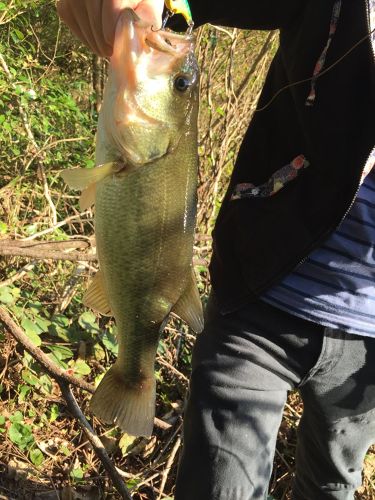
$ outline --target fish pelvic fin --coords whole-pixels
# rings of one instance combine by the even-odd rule
[[[133,436],[141,436],[150,437],[153,429],[155,412],[156,386],[156,382],[154,376],[135,382],[126,380],[118,368],[115,363],[106,374],[100,383],[90,402],[90,408],[95,415],[106,423],[113,423],[120,427],[124,432]]]
[[[176,304],[172,308],[171,312],[175,314],[185,321],[196,333],[200,333],[203,329],[204,325],[203,312],[202,305],[196,283],[196,280],[193,267],[191,269],[191,274],[188,279],[186,287]]]
[[[111,316],[113,315],[105,290],[103,280],[102,272],[99,270],[94,277],[88,289],[84,295],[83,300],[83,304],[105,316]]]

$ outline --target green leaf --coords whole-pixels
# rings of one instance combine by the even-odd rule
[[[0,426],[4,426],[6,418],[5,420],[5,417],[3,415],[0,415]]]
[[[13,31],[16,35],[19,40],[23,40],[24,39],[24,35],[23,34],[20,30],[16,29],[13,30]]]
[[[79,467],[80,468],[75,468],[70,472],[70,476],[75,480],[82,480],[83,478],[84,473],[83,470]]]
[[[45,318],[43,318],[39,316],[35,317],[35,324],[40,328],[42,332],[47,332],[51,322]]]
[[[49,421],[52,422],[56,420],[60,414],[59,410],[58,405],[54,403],[54,404],[51,405],[50,412]]]
[[[134,442],[137,438],[126,433],[124,433],[121,438],[119,442],[119,447],[123,456],[125,456],[130,450]]]
[[[32,434],[31,426],[18,422],[19,423],[14,423],[9,427],[8,431],[8,435],[11,441],[22,449],[24,449],[31,445],[34,441],[34,438]]]
[[[39,381],[43,390],[48,394],[51,394],[53,390],[53,385],[51,379],[48,375],[42,375],[39,379]]]
[[[116,355],[118,354],[118,344],[116,336],[108,330],[103,334],[102,341],[105,347],[111,352]]]
[[[100,333],[100,330],[97,324],[96,317],[94,313],[90,311],[86,311],[79,316],[78,322],[81,327],[91,335]]]
[[[5,10],[6,8],[6,4],[2,2],[0,2],[0,11]]]
[[[29,339],[33,342],[34,345],[39,346],[42,344],[41,340],[39,336],[42,331],[38,326],[29,319],[25,318],[21,321],[21,325],[25,331],[25,333]]]
[[[141,482],[141,478],[133,478],[127,481],[126,480],[126,485],[129,489],[133,489],[134,488]]]
[[[0,222],[0,234],[6,234],[8,229],[8,225],[5,223],[1,221]],[[1,119],[1,115],[0,117]]]
[[[91,370],[91,369],[87,363],[83,360],[81,359],[77,359],[74,364],[73,367],[76,374],[82,375],[86,375],[90,374]]]
[[[105,352],[103,348],[98,344],[94,344],[93,346],[94,356],[97,361],[101,361],[105,359]]]
[[[47,356],[51,359],[51,361],[55,363],[60,367],[64,369],[66,369],[68,368],[68,364],[66,363],[57,356],[56,355],[54,352],[50,352]]]
[[[62,345],[56,345],[58,344],[54,345],[47,345],[46,348],[51,351],[54,355],[54,356],[60,360],[71,359],[74,355],[73,351],[67,347]]]
[[[31,450],[29,455],[30,457],[31,462],[37,467],[38,467],[42,464],[44,459],[44,455],[43,454],[39,448],[35,448]]]
[[[38,336],[45,331],[43,329],[42,327],[38,325],[36,321],[28,318],[29,317],[24,317],[21,322],[21,326],[26,330],[33,333]]]
[[[9,305],[15,302],[15,298],[14,298],[12,293],[11,292],[11,288],[6,286],[5,286],[0,288],[0,301],[1,303]]]
[[[24,369],[21,375],[23,380],[28,384],[32,386],[37,386],[41,383],[40,382],[39,378],[38,378],[28,370],[26,369]]]
[[[62,445],[60,449],[60,450],[64,455],[68,457],[69,455],[70,457],[71,453],[67,446],[63,445]]]
[[[93,168],[95,165],[95,161],[91,159],[87,159],[85,162],[86,168]]]
[[[64,328],[69,326],[70,322],[69,318],[61,314],[57,314],[53,316],[51,323],[61,327]]]
[[[18,423],[23,421],[23,414],[19,411],[17,410],[14,414],[9,417],[9,420],[13,423]]]
[[[31,387],[27,385],[22,385],[19,390],[18,402],[21,403],[23,403],[26,399],[27,395],[30,393],[31,389]]]
[[[38,230],[38,225],[36,224],[25,225],[24,228],[25,232],[29,235],[31,235],[35,234]],[[5,127],[5,124],[4,125]]]

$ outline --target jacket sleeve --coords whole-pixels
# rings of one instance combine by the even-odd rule
[[[239,0],[235,1],[225,0],[189,0],[193,19],[196,26],[208,23],[247,29],[265,29],[269,30],[286,28],[289,24],[293,22],[301,11],[302,11],[308,0]]]

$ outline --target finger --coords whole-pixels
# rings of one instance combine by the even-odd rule
[[[76,0],[76,2],[73,11],[74,20],[78,25],[84,36],[86,45],[94,52],[99,55],[102,55],[100,50],[96,42],[91,29],[89,18],[89,14],[88,10],[86,6],[85,0]]]
[[[160,28],[162,23],[162,16],[164,5],[164,0],[143,0],[139,2],[135,10],[141,19],[146,21],[153,25],[155,29],[156,28]]]
[[[90,27],[90,31],[93,38],[98,49],[98,55],[110,57],[112,53],[112,47],[106,43],[103,33],[101,15],[102,17],[102,0],[86,0],[86,9],[88,14],[88,18]]]
[[[104,39],[107,45],[113,47],[114,40],[117,21],[122,10],[126,8],[135,8],[139,2],[139,0],[103,0],[102,7],[102,30]]]
[[[60,0],[56,6],[57,12],[59,16],[62,20],[70,29],[83,43],[87,45],[88,43],[86,38],[75,19],[75,18],[69,6],[66,2]]]

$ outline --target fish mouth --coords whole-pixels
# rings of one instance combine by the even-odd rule
[[[104,108],[106,130],[124,161],[134,167],[155,161],[171,153],[177,146],[180,140],[175,121],[166,119],[149,97],[158,93],[170,78],[183,63],[189,53],[193,54],[195,38],[192,34],[183,35],[165,30],[153,30],[152,25],[142,21],[132,9],[125,9],[121,15],[117,24],[114,48],[111,60],[111,77],[114,83],[112,105]],[[148,96],[145,101],[150,104],[145,105],[144,96]]]

